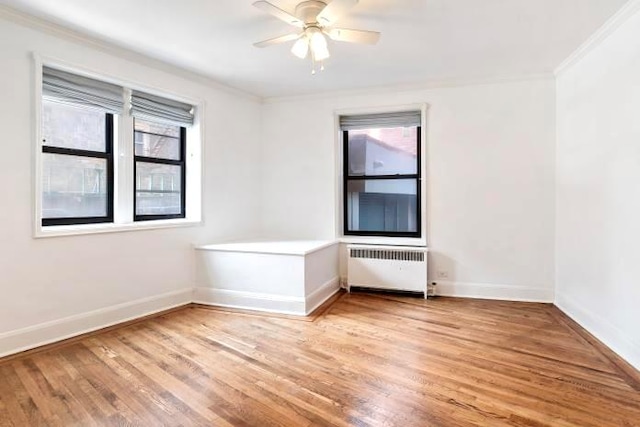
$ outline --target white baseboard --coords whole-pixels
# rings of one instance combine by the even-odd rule
[[[305,298],[259,293],[239,291],[201,287],[197,287],[194,293],[194,303],[206,305],[235,308],[277,313],[299,315],[305,315]]]
[[[550,288],[526,287],[502,284],[460,282],[446,281],[436,281],[436,294],[442,296],[487,299],[532,302],[539,302],[550,303],[554,302],[554,290]]]
[[[321,286],[315,291],[306,297],[305,303],[306,315],[310,314],[320,306],[337,292],[340,290],[340,281],[338,277],[335,277]]]
[[[188,288],[161,295],[112,306],[0,334],[0,357],[6,356],[66,339],[179,306],[193,302],[208,305],[246,309],[303,316],[308,315],[321,305],[340,289],[340,281],[338,277],[334,277],[305,298],[205,288]],[[553,302],[553,291],[546,289],[487,284],[452,282],[438,282],[437,295],[522,301]],[[609,336],[618,337],[620,332],[598,332],[597,328],[588,326],[599,323],[591,320],[593,316],[573,314],[581,310],[571,308],[570,304],[558,304],[560,308],[608,345],[613,341],[601,338]],[[612,346],[612,348],[636,366],[640,366],[640,351],[629,343]],[[613,342],[626,342],[617,337]]]
[[[203,304],[239,308],[304,316],[309,314],[339,290],[339,282],[337,277],[324,284],[306,298],[282,296],[203,288],[187,288],[177,291],[112,306],[16,330],[0,333],[0,358],[63,340],[176,307],[194,302]]]
[[[205,287],[199,287],[195,288],[193,303],[215,306],[253,310],[274,313],[304,316],[309,314],[318,307],[339,290],[339,282],[337,276],[321,286],[307,297],[297,297],[221,289],[217,289]]]
[[[186,288],[181,290],[112,306],[40,324],[17,330],[6,332],[0,334],[0,357],[6,356],[49,344],[138,318],[192,302],[193,294],[193,288]]]
[[[564,295],[560,293],[556,293],[555,305],[562,311],[613,351],[628,362],[637,369],[640,370],[640,345],[633,342],[633,338],[626,335],[618,328],[605,318],[586,309],[580,306]]]

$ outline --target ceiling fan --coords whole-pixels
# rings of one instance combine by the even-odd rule
[[[358,0],[333,0],[328,3],[320,0],[307,0],[298,4],[293,15],[267,1],[261,0],[253,3],[255,7],[276,17],[300,29],[295,32],[255,43],[254,46],[262,48],[285,42],[296,40],[291,50],[294,55],[302,59],[310,55],[312,63],[312,74],[315,74],[315,62],[320,62],[322,71],[324,67],[322,61],[330,56],[328,49],[326,36],[335,41],[368,44],[376,44],[380,37],[380,32],[338,28],[332,27],[342,15],[358,3]]]

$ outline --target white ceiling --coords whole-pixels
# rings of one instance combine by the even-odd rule
[[[292,43],[261,49],[253,47],[253,42],[285,34],[293,28],[255,8],[250,0],[0,0],[0,3],[147,55],[208,76],[220,82],[263,97],[282,96],[378,86],[410,85],[439,80],[499,78],[550,72],[624,4],[627,0],[361,0],[339,23],[340,27],[381,31],[381,41],[374,46],[330,42],[331,58],[326,62],[326,71],[311,76],[309,62],[295,57],[289,52]],[[283,9],[293,12],[297,0],[270,0]]]

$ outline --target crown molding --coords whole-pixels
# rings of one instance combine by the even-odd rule
[[[313,93],[297,95],[266,97],[262,100],[263,104],[271,104],[306,101],[319,100],[342,97],[369,95],[382,95],[391,92],[413,92],[423,90],[464,87],[469,86],[477,86],[514,83],[529,81],[541,81],[545,80],[554,81],[556,76],[550,72],[549,73],[527,74],[521,74],[508,76],[495,76],[426,80],[421,82],[410,84],[375,86],[350,90],[329,91],[320,93]]]
[[[89,34],[69,28],[53,22],[4,5],[0,5],[0,19],[26,27],[78,44],[142,65],[154,68],[196,83],[202,84],[242,98],[258,102],[262,100],[260,96],[222,83],[197,71],[183,68],[155,58],[134,51]]]
[[[555,70],[554,74],[559,77],[572,66],[577,63],[589,53],[602,44],[608,37],[625,23],[640,10],[640,0],[629,0],[624,6],[609,19],[579,47],[564,60]]]

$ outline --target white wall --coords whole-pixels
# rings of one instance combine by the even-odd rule
[[[557,80],[557,276],[557,305],[640,370],[640,259],[638,247],[640,236],[640,12],[637,11],[609,36],[580,59],[561,72]]]
[[[67,38],[4,20],[0,13],[0,148],[0,354],[9,349],[2,347],[2,339],[16,330],[100,309],[181,290],[190,293],[194,283],[194,261],[193,244],[253,235],[257,226],[255,215],[258,205],[258,192],[255,188],[258,138],[260,123],[260,104],[257,100],[193,80],[184,72],[175,73],[149,65],[149,61],[128,59],[102,49],[72,41]],[[204,100],[206,104],[204,157],[204,225],[179,228],[38,239],[32,238],[33,206],[32,188],[33,82],[33,66],[32,55],[34,51],[105,75],[151,87],[161,88],[186,97]]]
[[[334,111],[339,110],[422,103],[429,103],[427,130],[427,209],[432,280],[439,269],[449,273],[448,281],[439,280],[441,293],[475,296],[552,301],[554,279],[555,91],[553,79],[537,79],[526,81],[407,91],[380,91],[369,94],[324,96],[266,100],[263,111],[263,134],[261,147],[263,228],[271,237],[286,238],[331,239],[336,235],[336,178],[337,174]]]

